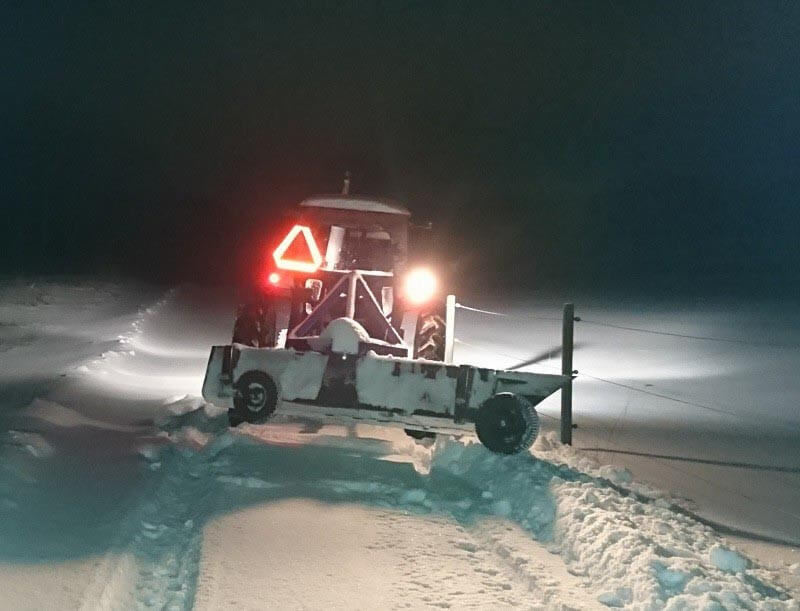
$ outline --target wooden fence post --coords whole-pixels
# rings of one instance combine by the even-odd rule
[[[571,377],[561,389],[561,443],[572,445],[572,375],[573,369],[574,303],[565,303],[563,310],[562,343],[562,375]]]

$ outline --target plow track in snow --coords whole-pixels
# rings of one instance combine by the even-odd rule
[[[497,608],[554,609],[601,609],[601,605],[593,602],[580,579],[567,573],[559,557],[546,551],[519,528],[506,522],[489,520],[470,526],[459,525],[444,517],[427,517],[423,524],[410,520],[404,513],[382,512],[377,518],[381,544],[399,552],[402,561],[395,586],[398,598],[407,602],[398,604],[398,608],[415,608],[421,605],[442,608],[485,608],[489,600]],[[579,600],[578,606],[571,606],[563,601]],[[398,532],[404,532],[404,537],[398,537]]]
[[[200,454],[181,456],[181,448],[171,448],[171,453],[179,455],[166,459],[162,468],[164,476],[152,499],[146,503],[139,519],[138,531],[134,536],[132,549],[138,561],[138,568],[135,583],[135,600],[139,606],[172,609],[191,609],[196,585],[202,539],[202,517],[209,511],[214,499],[213,466]]]
[[[150,465],[158,468],[160,475],[145,492],[143,501],[120,526],[118,545],[103,558],[84,597],[83,609],[150,608],[180,610],[191,609],[196,585],[202,539],[203,518],[212,509],[216,490],[214,483],[215,474],[213,461],[205,455],[186,448],[169,446],[164,448],[158,460]]]

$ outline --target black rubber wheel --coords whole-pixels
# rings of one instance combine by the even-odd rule
[[[414,439],[419,440],[426,439],[430,438],[435,439],[437,433],[426,431],[415,430],[409,429],[403,429],[406,434]]]
[[[492,452],[504,454],[514,454],[527,450],[533,443],[538,435],[539,427],[539,418],[533,406],[525,398],[508,392],[504,392],[495,395],[484,402],[478,409],[475,425],[477,435],[480,441]]]
[[[274,305],[268,301],[253,301],[239,306],[237,313],[233,332],[232,343],[237,343],[253,347],[274,347],[277,341],[276,314]]]
[[[249,371],[242,375],[235,384],[235,391],[233,400],[234,406],[233,414],[229,414],[229,421],[233,422],[236,420],[257,423],[265,422],[276,411],[278,394],[276,385],[270,376],[260,371]]]
[[[416,358],[434,361],[444,361],[446,326],[444,316],[438,311],[421,312],[418,318],[414,343],[414,357]]]

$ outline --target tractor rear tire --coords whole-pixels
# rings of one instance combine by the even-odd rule
[[[437,311],[423,312],[420,313],[417,321],[414,345],[414,357],[420,359],[435,361],[444,361],[445,353],[445,338],[447,331],[444,317],[441,312]]]
[[[234,406],[233,413],[229,413],[229,420],[232,424],[238,420],[239,422],[262,423],[269,419],[274,413],[277,407],[278,391],[275,383],[269,375],[261,371],[252,370],[245,373],[236,381],[233,400]]]
[[[477,435],[482,444],[493,452],[503,454],[516,454],[527,450],[534,443],[539,431],[539,418],[535,409],[528,400],[521,396],[508,392],[499,393],[488,399],[479,407],[476,418],[475,425]]]

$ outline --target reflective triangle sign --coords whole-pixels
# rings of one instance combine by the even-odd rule
[[[308,273],[314,273],[320,266],[322,262],[322,257],[310,230],[307,226],[295,225],[289,232],[273,253],[273,257],[278,268],[291,271],[296,271]]]

